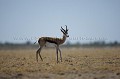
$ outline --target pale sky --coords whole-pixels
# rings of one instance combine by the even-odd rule
[[[4,43],[4,42],[8,41],[6,42],[20,43],[25,42],[28,40],[32,42],[35,42],[39,37],[43,36],[62,37],[62,34],[59,27],[63,26],[63,28],[67,25],[69,29],[69,35],[70,37],[66,40],[71,42],[73,42],[71,43],[78,42],[83,43],[95,41],[102,41],[111,42],[116,41],[120,42],[120,0],[0,0],[0,42]]]

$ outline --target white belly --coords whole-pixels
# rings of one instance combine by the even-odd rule
[[[58,46],[54,43],[46,42],[45,46],[48,47],[55,47]]]

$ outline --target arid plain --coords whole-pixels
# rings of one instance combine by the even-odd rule
[[[56,50],[52,48],[53,49],[44,48],[41,53],[42,57],[43,57],[43,61],[41,61],[40,57],[38,62],[36,62],[36,53],[35,53],[37,49],[23,49],[5,50],[0,50],[0,79],[120,79],[120,47],[109,47],[105,48],[61,48],[63,61],[58,63],[56,63]]]

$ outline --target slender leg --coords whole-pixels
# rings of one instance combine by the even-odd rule
[[[43,60],[40,54],[42,47],[41,47],[37,50],[36,55],[36,59],[38,63],[38,53],[40,58],[41,58],[42,62]]]
[[[39,57],[41,58],[42,62],[43,60],[40,53],[41,53],[42,47],[40,47],[39,52]]]
[[[60,59],[62,63],[62,56],[60,48],[58,48],[58,49],[60,53]]]
[[[38,63],[38,55],[40,48],[36,51],[36,59]]]
[[[57,64],[58,62],[58,47],[56,47],[56,51],[57,57]]]

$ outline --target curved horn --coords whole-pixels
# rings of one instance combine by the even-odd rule
[[[68,32],[67,25],[64,25],[66,26],[66,29]]]
[[[65,31],[62,27],[61,25],[61,29]]]

